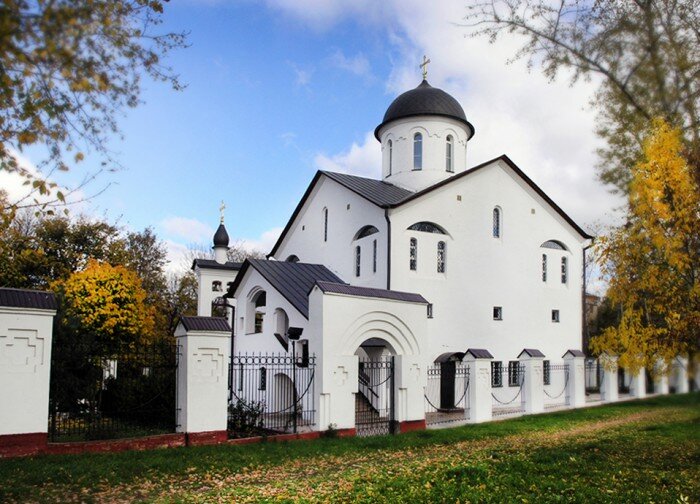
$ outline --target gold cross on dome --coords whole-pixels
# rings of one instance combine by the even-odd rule
[[[223,224],[224,222],[224,211],[226,207],[226,206],[223,199],[219,208],[220,212],[220,223]]]
[[[427,65],[432,61],[424,55],[423,57],[423,61],[419,66],[422,70],[423,81],[427,79]]]

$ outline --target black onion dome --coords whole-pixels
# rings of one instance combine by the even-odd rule
[[[224,225],[220,224],[213,238],[214,247],[228,247],[229,243],[229,236]]]
[[[440,116],[452,118],[466,125],[469,131],[469,138],[473,137],[475,131],[473,126],[467,121],[464,110],[457,100],[441,89],[433,87],[424,79],[419,86],[398,96],[387,109],[382,122],[375,130],[375,137],[379,140],[379,131],[385,125],[394,120],[419,116]]]

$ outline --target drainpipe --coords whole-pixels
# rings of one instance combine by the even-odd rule
[[[386,289],[390,291],[391,283],[391,222],[389,218],[389,210],[387,207],[385,210],[385,218],[387,225],[387,274]]]

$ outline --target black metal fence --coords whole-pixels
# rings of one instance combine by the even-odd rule
[[[630,376],[626,373],[625,369],[620,367],[618,370],[618,395],[626,395],[630,394]]]
[[[569,403],[569,365],[565,363],[559,364],[550,364],[549,361],[545,361],[544,372],[544,408],[548,409],[567,406]]]
[[[435,425],[463,421],[469,419],[469,405],[468,390],[470,378],[468,366],[464,362],[454,361],[431,364],[427,370],[427,383],[424,396],[426,404],[426,425]]]
[[[361,436],[367,436],[392,434],[396,432],[395,409],[395,368],[393,356],[384,356],[371,359],[360,357],[358,373],[358,392],[355,396],[355,417],[356,435]]]
[[[496,382],[502,385],[492,388],[492,414],[494,417],[524,413],[524,406],[522,400],[522,391],[524,380],[525,366],[515,361],[510,361],[507,368],[503,368],[502,366],[492,367],[492,383]],[[501,376],[493,376],[494,373],[501,373]],[[503,376],[506,372],[507,376]]]
[[[285,354],[239,354],[232,357],[229,369],[229,398],[228,427],[229,437],[242,437],[309,430],[315,423],[315,395],[314,384],[316,357],[305,355],[295,357]]]
[[[176,425],[176,376],[178,361],[178,347],[173,340],[144,343],[106,345],[98,339],[86,338],[80,342],[69,344],[57,340],[53,346],[51,372],[49,407],[49,440],[55,442],[79,441],[133,437],[174,432]]]
[[[598,359],[586,359],[585,363],[584,374],[586,401],[590,402],[600,400],[600,394],[603,372],[603,368]]]

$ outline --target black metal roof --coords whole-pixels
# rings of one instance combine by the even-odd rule
[[[223,223],[221,223],[215,233],[213,239],[214,247],[228,247],[229,243],[229,236]]]
[[[383,207],[388,207],[399,203],[414,194],[413,192],[379,180],[363,177],[332,172],[322,171],[323,174],[344,186],[357,194],[378,206]]]
[[[527,349],[527,348],[522,350],[518,357],[522,356],[524,354],[528,355],[530,357],[545,357],[545,356],[540,350],[536,349]]]
[[[51,292],[25,289],[4,288],[0,288],[0,306],[7,307],[30,308],[36,309],[53,310],[57,310],[57,303],[54,294]]]
[[[229,295],[234,295],[243,279],[248,268],[252,267],[262,275],[272,286],[276,290],[300,312],[308,320],[308,295],[313,286],[320,281],[324,281],[336,283],[344,283],[340,278],[323,265],[289,262],[249,259],[244,263],[241,271],[229,290]]]
[[[389,106],[380,125],[374,130],[375,137],[379,140],[379,131],[385,124],[398,119],[420,116],[440,116],[452,118],[466,125],[470,132],[469,138],[474,136],[474,128],[467,120],[463,108],[456,99],[441,89],[432,87],[425,79],[417,87],[398,96]]]
[[[561,357],[565,357],[567,354],[571,354],[574,357],[585,357],[585,353],[583,351],[575,349],[570,349]]]
[[[452,361],[461,361],[465,355],[465,352],[447,352],[438,356],[434,361],[434,363],[442,363]]]
[[[478,359],[493,359],[493,356],[488,350],[484,349],[477,349],[469,348],[465,353],[465,355],[470,355]]]
[[[226,332],[231,332],[231,328],[228,322],[225,318],[219,317],[193,316],[181,316],[180,321],[187,331],[203,331]]]
[[[216,261],[212,259],[204,259],[198,258],[193,260],[192,269],[198,267],[204,269],[209,269],[232,270],[237,271],[241,269],[242,263],[229,261],[223,264],[221,264]]]
[[[362,287],[350,285],[343,283],[335,283],[323,281],[315,282],[324,293],[334,293],[353,296],[392,300],[425,304],[429,303],[422,295],[415,293],[411,293],[375,288]]]

